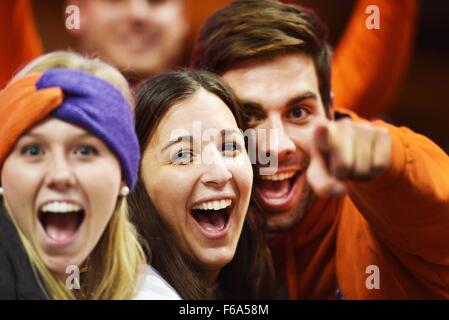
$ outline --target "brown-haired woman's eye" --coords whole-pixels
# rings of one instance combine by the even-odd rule
[[[223,152],[225,156],[234,156],[239,153],[242,149],[241,145],[239,143],[235,142],[228,142],[222,144],[222,152]]]
[[[194,157],[194,153],[190,150],[179,150],[181,151],[177,151],[170,159],[171,163],[177,165],[183,165],[188,164],[192,162]]]

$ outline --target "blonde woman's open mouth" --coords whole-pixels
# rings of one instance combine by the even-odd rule
[[[85,219],[85,210],[81,204],[71,201],[60,200],[56,201],[48,201],[39,206],[38,215],[38,219],[43,231],[46,244],[52,248],[60,248],[69,245],[76,240],[82,225]]]

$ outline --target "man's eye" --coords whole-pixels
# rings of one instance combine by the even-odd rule
[[[98,155],[98,152],[96,148],[92,146],[86,145],[82,145],[78,147],[74,152],[76,155],[87,156]]]
[[[294,120],[302,120],[306,118],[310,113],[306,108],[298,106],[294,106],[296,107],[291,108],[287,115],[288,118]]]
[[[227,143],[223,143],[222,147],[222,151],[225,155],[230,156],[234,156],[243,149],[242,148],[237,142],[229,142]]]
[[[36,157],[44,154],[44,150],[42,146],[38,144],[31,144],[24,146],[21,150],[21,154],[27,156]]]
[[[171,163],[175,164],[179,164],[181,165],[191,163],[193,159],[194,155],[192,151],[190,150],[181,150],[177,152],[171,157]]]

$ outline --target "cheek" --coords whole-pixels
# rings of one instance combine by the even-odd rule
[[[107,162],[100,162],[94,165],[92,164],[77,169],[77,177],[82,188],[91,206],[95,216],[99,216],[102,212],[101,216],[106,216],[110,213],[112,213],[116,205],[119,194],[120,185],[122,177],[121,176],[121,170],[118,164],[106,161]]]
[[[154,13],[152,19],[158,23],[165,26],[172,25],[173,28],[180,25],[185,19],[184,13],[181,7],[174,3],[170,3],[160,7]]]
[[[242,155],[233,162],[228,168],[232,175],[236,183],[240,197],[240,199],[244,200],[248,200],[250,196],[253,182],[253,172],[251,164],[249,159],[246,155]]]
[[[145,184],[147,192],[152,200],[159,214],[173,227],[181,225],[185,220],[187,204],[190,194],[193,189],[193,185],[191,177],[186,171],[179,168],[167,168],[167,170],[161,170],[150,175],[146,174],[149,178]]]
[[[156,14],[154,18],[156,23],[160,25],[163,29],[166,37],[172,39],[176,39],[178,42],[182,39],[186,32],[186,19],[181,9],[173,6],[168,7],[160,10],[160,13]]]
[[[1,176],[2,187],[4,188],[4,199],[7,204],[9,211],[13,218],[29,238],[31,225],[33,224],[32,213],[34,201],[40,184],[41,178],[38,170],[21,165],[16,162],[7,160],[4,165]]]
[[[120,6],[109,5],[103,1],[90,1],[89,0],[84,12],[86,18],[90,24],[89,27],[93,27],[94,26],[99,27],[103,27],[111,25],[120,20],[120,18],[125,16],[122,11]],[[81,11],[81,17],[84,11]]]
[[[294,144],[300,144],[311,139],[312,137],[314,125],[308,124],[305,125],[287,125],[286,128],[286,132],[289,137],[296,143]]]
[[[4,163],[1,174],[1,183],[2,187],[6,190],[17,191],[25,191],[32,189],[35,185],[39,183],[42,178],[42,173],[43,167],[36,165],[28,165],[16,160],[12,157],[9,157]]]
[[[120,15],[118,14],[116,9],[100,5],[97,6],[93,5],[92,8],[88,8],[85,12],[81,11],[80,15],[81,19],[81,30],[83,33],[83,37],[91,41],[95,41],[101,44],[108,45],[111,38],[113,38],[118,30],[122,27],[123,23],[121,23]]]
[[[312,122],[310,122],[302,126],[290,124],[286,127],[286,132],[290,139],[292,140],[296,147],[309,153],[310,145],[313,137],[314,129],[315,128]]]

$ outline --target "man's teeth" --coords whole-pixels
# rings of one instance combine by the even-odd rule
[[[41,210],[42,212],[63,213],[79,211],[83,210],[82,209],[82,207],[76,204],[67,202],[51,202],[44,205]]]
[[[263,180],[278,181],[286,180],[294,176],[295,175],[297,171],[288,171],[290,172],[279,173],[281,174],[267,175],[262,175],[259,177]]]
[[[232,200],[228,199],[226,200],[212,201],[204,202],[194,206],[193,209],[198,210],[220,210],[228,207],[232,204]]]

